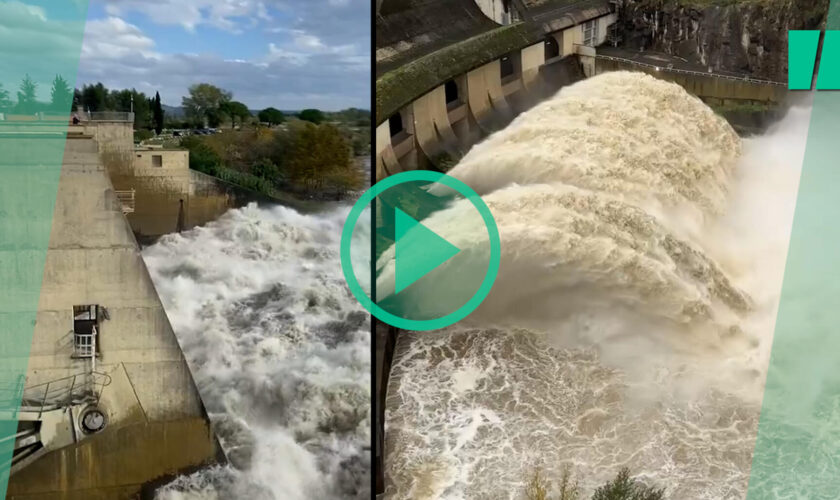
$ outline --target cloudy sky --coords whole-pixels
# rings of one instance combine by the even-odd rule
[[[110,87],[135,88],[148,94],[160,91],[164,104],[178,105],[190,84],[201,82],[212,83],[233,92],[235,98],[256,109],[272,106],[282,109],[370,107],[370,0],[90,0],[78,77],[80,83],[101,82]]]
[[[25,71],[39,83],[38,99],[48,101],[49,83],[56,73],[68,74],[76,59],[65,54],[49,54],[37,47],[78,49],[79,35],[84,32],[77,84],[101,82],[110,88],[133,88],[152,95],[159,90],[164,104],[179,105],[190,84],[208,82],[233,92],[234,98],[257,110],[270,106],[293,111],[307,107],[334,110],[350,107],[370,108],[370,0],[89,0],[86,21],[83,26],[85,0],[0,0],[0,82],[13,96]],[[19,47],[27,47],[31,53],[24,53]]]

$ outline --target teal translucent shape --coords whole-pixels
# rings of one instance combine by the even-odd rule
[[[820,60],[819,72],[816,86],[817,90],[840,90],[840,31],[830,30],[825,32]]]
[[[374,185],[354,205],[344,225],[341,242],[341,259],[342,269],[350,290],[359,302],[379,320],[402,329],[422,331],[444,328],[466,317],[476,309],[488,295],[497,276],[501,258],[501,246],[499,232],[489,209],[478,194],[463,182],[447,175],[427,170],[417,170],[396,174]],[[409,225],[401,216],[410,217],[417,222],[449,206],[456,200],[467,200],[476,211],[460,222],[468,221],[466,229],[471,229],[473,223],[480,225],[479,233],[485,233],[486,240],[475,245],[478,250],[461,250],[455,258],[464,258],[439,280],[428,282],[433,273],[419,277],[398,292],[374,301],[360,284],[352,265],[351,246],[355,229],[361,215],[375,199],[378,209],[375,236],[376,240],[374,253],[378,260],[384,250],[395,244],[404,234],[398,227],[400,218],[403,226]],[[443,306],[431,313],[423,308],[414,308],[412,300],[402,297],[424,280],[428,281],[420,294],[430,293]],[[447,195],[431,194],[426,190],[431,186],[449,188]],[[384,295],[377,289],[377,297]],[[432,260],[441,259],[442,253]]]
[[[837,139],[840,135],[840,92],[815,92],[807,143],[768,372],[750,478],[747,500],[760,500],[790,498],[815,499],[836,499],[840,494],[840,306],[840,169],[837,162]],[[832,0],[828,27],[839,27],[838,0]]]
[[[72,90],[75,86],[87,11],[87,0],[25,0],[21,2],[0,2],[0,160],[0,498],[6,497],[19,409],[24,388],[43,275],[72,104]],[[58,76],[70,90],[70,100],[63,92],[53,93],[52,87]]]
[[[457,254],[460,250],[450,243],[398,208],[395,208],[395,225],[396,231],[395,254],[395,293],[397,294]]]
[[[792,90],[810,90],[812,86],[813,76],[817,52],[819,43],[820,31],[812,30],[790,30],[788,34],[789,43],[788,48],[788,88]]]

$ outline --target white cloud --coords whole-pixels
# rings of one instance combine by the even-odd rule
[[[82,59],[89,59],[95,58],[114,59],[130,57],[138,54],[150,58],[157,58],[161,56],[154,51],[154,41],[148,37],[137,27],[113,16],[105,19],[91,20],[86,25],[84,42],[82,48]]]
[[[81,83],[101,82],[110,88],[135,88],[149,94],[159,91],[165,104],[179,105],[189,86],[202,81],[233,91],[234,97],[254,109],[272,106],[282,109],[369,107],[370,97],[369,15],[371,2],[363,0],[340,0],[340,6],[330,6],[331,0],[91,0],[103,4],[108,17],[89,21],[79,76]],[[163,48],[167,29],[184,29],[196,32],[197,47],[207,32],[195,30],[200,26],[211,26],[227,32],[212,35],[227,44],[228,49],[224,56],[210,53],[168,53]],[[164,28],[154,31],[157,44],[136,25],[125,21],[136,19],[137,12]],[[264,52],[254,55],[254,37],[263,39]],[[240,33],[247,30],[249,34],[247,41],[243,40],[242,54],[237,54]]]
[[[0,14],[2,12],[3,24],[8,26],[31,25],[32,21],[42,23],[48,21],[44,9],[38,6],[28,5],[18,1],[11,1],[0,4]]]
[[[156,23],[164,25],[179,25],[190,31],[194,30],[196,26],[204,24],[237,33],[242,31],[243,25],[253,25],[258,21],[271,21],[267,6],[260,0],[159,0],[155,1],[143,0],[104,0],[106,11],[112,15],[125,15],[131,12],[140,12]]]
[[[270,43],[268,53],[265,58],[266,61],[271,62],[284,60],[296,65],[300,65],[305,64],[308,58],[308,55],[304,53],[286,50],[286,49],[279,47],[274,43]]]
[[[318,51],[322,50],[326,47],[317,36],[311,35],[299,30],[298,29],[294,38],[294,42],[296,46],[306,49]]]
[[[71,82],[76,72],[79,50],[84,23],[84,15],[81,11],[58,20],[48,18],[49,10],[38,6],[28,5],[18,1],[0,2],[0,84],[7,90],[14,91],[27,73],[38,85],[38,99],[47,99],[51,82],[58,73]]]

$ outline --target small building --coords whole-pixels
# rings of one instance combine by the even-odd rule
[[[143,146],[135,148],[134,169],[135,175],[144,174],[150,176],[161,174],[169,176],[176,175],[181,172],[188,176],[189,164],[189,151],[181,149],[165,149],[160,146]]]

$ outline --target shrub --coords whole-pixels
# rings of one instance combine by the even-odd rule
[[[258,177],[274,182],[276,182],[279,175],[279,168],[270,160],[266,158],[261,158],[251,167],[252,174]]]
[[[191,169],[206,173],[215,176],[221,166],[221,158],[208,146],[201,140],[195,137],[188,137],[181,142],[181,146],[189,150],[189,161]]]
[[[141,129],[134,132],[134,142],[142,142],[150,139],[156,136],[154,134],[151,130]]]
[[[322,123],[325,119],[324,113],[317,109],[304,109],[298,114],[298,118],[301,120],[310,122],[316,124]]]
[[[534,474],[526,485],[526,491],[525,495],[527,500],[549,500],[548,492],[551,488],[551,483],[546,480],[538,468]],[[579,489],[577,483],[572,481],[571,470],[568,466],[563,469],[557,500],[579,500]]]
[[[592,500],[664,500],[664,489],[656,489],[645,485],[630,477],[629,469],[625,467],[621,469],[615,479],[598,488],[593,495]]]
[[[615,478],[597,489],[593,495],[592,500],[664,500],[664,489],[658,489],[647,486],[630,477],[629,469],[625,467],[621,469]],[[562,474],[557,497],[548,495],[552,489],[552,484],[542,474],[540,470],[536,470],[525,485],[525,500],[581,500],[577,482],[573,482],[570,467],[565,467]]]

